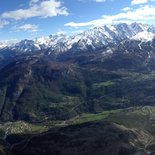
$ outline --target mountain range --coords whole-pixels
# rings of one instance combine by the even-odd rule
[[[81,50],[83,51],[90,50],[94,51],[102,48],[105,46],[112,44],[115,44],[127,39],[132,40],[130,39],[137,40],[146,41],[150,41],[154,38],[155,34],[155,27],[151,25],[136,23],[129,24],[121,23],[123,24],[113,25],[107,25],[100,27],[95,27],[83,32],[72,36],[68,36],[64,33],[60,34],[51,35],[48,37],[43,37],[37,38],[33,40],[28,40],[26,39],[15,43],[5,42],[0,43],[0,47],[1,51],[8,49],[9,50],[13,50],[17,52],[33,52],[41,50],[48,50],[56,54],[62,53],[67,51],[72,50],[76,51]]]
[[[61,34],[55,34],[51,35],[48,37],[42,37],[31,40],[26,39],[18,42],[16,41],[8,41],[0,42],[0,64],[1,68],[6,64],[13,60],[11,59],[19,55],[24,54],[30,53],[33,54],[36,52],[40,51],[43,55],[58,55],[62,53],[70,52],[71,53],[76,52],[93,51],[97,51],[106,47],[107,48],[106,53],[108,52],[112,53],[114,48],[117,48],[118,44],[122,43],[123,45],[124,41],[130,41],[132,40],[139,41],[138,45],[141,50],[141,44],[152,41],[155,35],[155,27],[152,25],[142,24],[138,23],[134,23],[130,24],[122,23],[123,24],[111,25],[107,25],[100,27],[95,27],[81,33],[75,35],[69,36],[68,35],[63,33]]]

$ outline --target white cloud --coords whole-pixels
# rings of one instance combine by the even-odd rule
[[[38,0],[30,0],[29,4],[30,6],[34,4],[34,3],[38,3],[40,1]]]
[[[73,35],[78,34],[85,32],[83,31],[85,30],[80,29],[79,30],[71,31],[71,34],[75,34]]]
[[[128,11],[132,9],[130,7],[126,7],[120,10],[123,11]]]
[[[41,17],[43,18],[56,16],[60,15],[64,15],[67,16],[69,14],[66,7],[62,6],[62,3],[60,1],[56,0],[46,0],[39,3],[40,4],[36,3],[37,2],[38,2],[37,0],[34,0],[30,2],[35,2],[35,3],[32,4],[34,5],[30,5],[30,7],[26,9],[20,9],[12,11],[6,12],[4,12],[1,16],[2,18],[9,19],[13,19],[17,20],[26,19],[34,17]]]
[[[107,0],[94,0],[97,2],[105,2]]]
[[[80,23],[70,22],[65,24],[65,26],[78,28],[78,27],[91,26],[93,21],[89,21],[91,22]],[[96,21],[96,20],[95,19],[95,21]]]
[[[67,35],[67,32],[62,30],[61,30],[57,32],[56,35]]]
[[[148,0],[132,0],[131,3],[132,5],[143,4],[148,2]]]
[[[30,3],[35,3],[39,2],[39,0],[30,0]]]
[[[9,24],[9,21],[4,20],[0,20],[0,28],[3,28],[4,26]]]
[[[109,1],[107,0],[79,0],[77,1],[84,2],[89,2],[87,1],[95,2],[99,3]],[[111,1],[113,0],[109,0]]]
[[[29,24],[25,24],[21,26],[14,26],[13,29],[15,31],[24,31],[33,32],[37,32],[38,30],[38,26],[36,25]]]
[[[142,6],[137,9],[133,10],[131,10],[121,13],[114,15],[106,15],[102,16],[102,18],[94,20],[87,22],[76,23],[74,22],[66,23],[65,26],[77,28],[79,27],[92,26],[90,27],[97,26],[101,26],[107,24],[113,24],[123,22],[129,23],[134,22],[143,22],[143,23],[150,20],[155,20],[155,6],[144,5],[146,6]]]
[[[17,39],[11,39],[7,40],[0,40],[0,42],[6,44],[6,45],[11,44],[13,44],[19,42],[19,40]]]

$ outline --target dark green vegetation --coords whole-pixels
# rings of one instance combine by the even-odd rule
[[[50,120],[65,120],[76,116],[82,113],[90,112],[95,113],[101,112],[105,110],[109,110],[121,108],[126,108],[134,106],[154,105],[155,101],[154,93],[155,87],[155,74],[154,70],[145,69],[138,71],[131,64],[128,69],[124,68],[114,69],[109,69],[108,66],[111,66],[112,57],[107,63],[106,60],[94,59],[97,58],[93,55],[85,59],[80,56],[69,61],[62,61],[50,60],[46,58],[33,57],[29,60],[25,61],[18,60],[2,69],[0,73],[0,119],[4,121],[23,120],[31,122]],[[85,61],[85,64],[81,61]]]

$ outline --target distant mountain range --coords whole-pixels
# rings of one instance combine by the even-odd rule
[[[10,44],[10,42],[8,42],[0,43],[0,51],[6,50],[10,50],[22,53],[25,52],[32,52],[42,50],[49,50],[49,52],[54,52],[52,53],[57,54],[65,52],[70,50],[73,51],[78,51],[80,50],[85,51],[89,50],[94,51],[102,48],[111,44],[116,44],[122,42],[120,41],[129,40],[136,40],[145,41],[143,42],[151,41],[155,36],[155,26],[144,24],[137,23],[127,24],[123,23],[121,24],[113,25],[109,25],[101,27],[95,27],[93,28],[78,34],[71,36],[67,36],[66,34],[52,35],[48,36],[50,37],[45,37],[37,38],[33,40],[28,40],[26,39],[16,43]]]

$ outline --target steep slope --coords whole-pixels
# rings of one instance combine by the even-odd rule
[[[1,90],[0,94],[1,104],[1,108],[0,113],[1,119],[7,120],[18,119],[31,120],[29,121],[37,120],[41,121],[43,119],[49,119],[47,118],[56,119],[61,118],[61,119],[70,117],[76,115],[76,111],[84,106],[83,104],[84,92],[82,92],[86,89],[82,86],[83,82],[82,77],[80,77],[80,72],[78,68],[75,64],[68,63],[64,63],[52,61],[37,58],[39,57],[31,57],[30,60],[25,59],[19,60],[11,64],[2,70],[0,74],[0,84]]]

